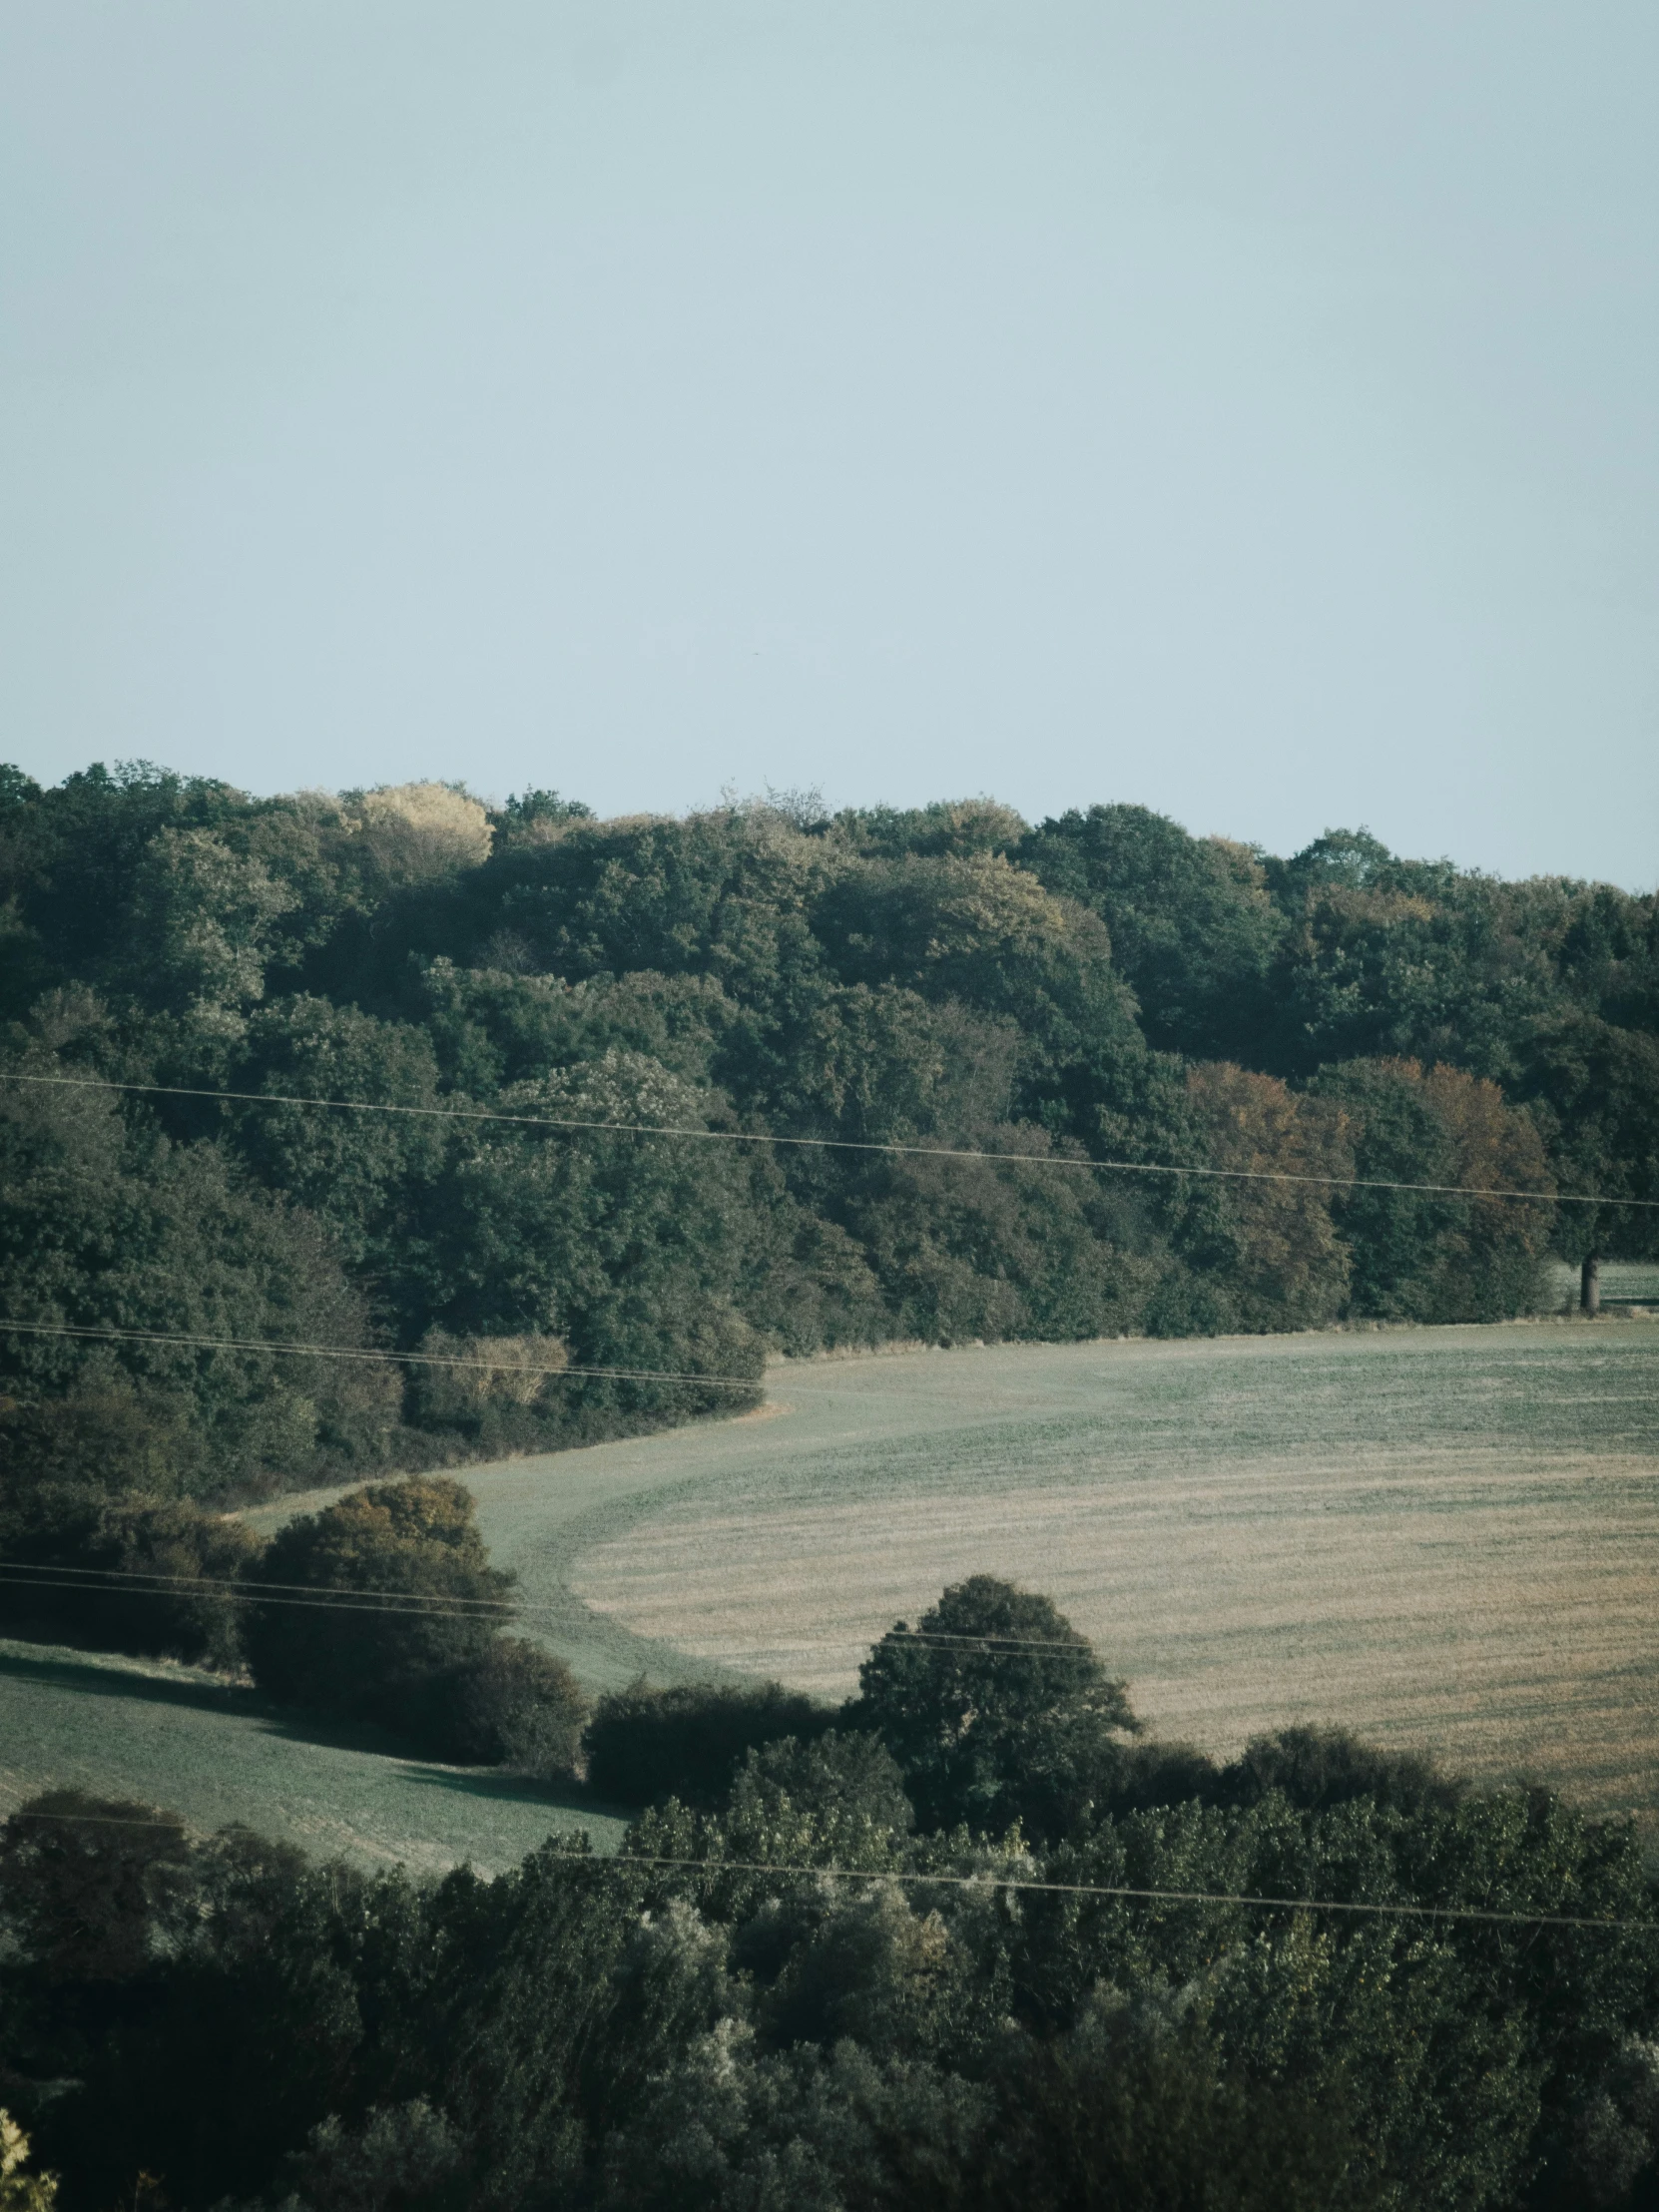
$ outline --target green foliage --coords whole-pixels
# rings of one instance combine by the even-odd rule
[[[993,2151],[985,2202],[1009,2212],[1068,2212],[1072,2206],[1111,2206],[1115,2212],[1326,2212],[1326,2207],[1374,2207],[1384,2201],[1381,2181],[1338,2084],[1292,2085],[1251,2076],[1206,2031],[1200,2011],[1186,1992],[1151,1990],[1134,1998],[1112,1989],[1091,2000],[1072,2032],[1036,2047],[1024,2061],[1009,2099],[1016,2123]]]
[[[1327,1181],[1355,1172],[1346,1119],[1319,1099],[1293,1093],[1283,1082],[1224,1063],[1196,1066],[1187,1073],[1188,1098],[1195,1123],[1206,1135],[1208,1161],[1222,1176],[1185,1197],[1177,1237],[1188,1259],[1202,1261],[1208,1291],[1233,1327],[1262,1330],[1327,1326],[1345,1309],[1355,1256],[1339,1235],[1331,1213],[1336,1193]]]
[[[434,1677],[420,1694],[422,1736],[442,1756],[463,1763],[505,1767],[540,1780],[569,1779],[578,1765],[588,1703],[568,1665],[523,1639],[498,1636],[477,1655]]]
[[[18,1492],[40,1525],[109,1503],[242,1496],[338,1474],[578,1442],[749,1405],[766,1358],[912,1338],[938,1343],[1323,1327],[1338,1319],[1462,1320],[1529,1311],[1544,1251],[1641,1255],[1659,1215],[1544,1204],[1550,1188],[1659,1199],[1659,904],[1597,884],[1500,880],[1396,857],[1364,831],[1335,830],[1281,861],[1122,805],[1066,814],[1032,829],[990,799],[827,817],[813,794],[603,823],[552,791],[529,791],[496,815],[448,783],[261,799],[144,764],[91,769],[45,791],[15,770],[0,776],[0,1074],[163,1084],[147,1097],[0,1082],[0,1312],[66,1327],[239,1340],[241,1349],[0,1336],[1,1421]],[[1262,1180],[1350,1172],[1371,1178],[1537,1189],[1535,1207]],[[276,1341],[480,1358],[480,1370],[327,1361],[248,1349]],[[523,1366],[630,1369],[518,1388],[490,1348],[533,1347]],[[1243,1171],[1257,1179],[1175,1181],[1086,1170],[1086,1160]],[[892,1144],[991,1156],[948,1160],[829,1148]]]
[[[877,1731],[898,1763],[921,1825],[934,1830],[958,1825],[998,1836],[1022,1821],[1048,1833],[1064,1823],[1075,1801],[1105,1784],[1123,1734],[1137,1730],[1122,1682],[1109,1678],[1089,1643],[1046,1599],[985,1574],[948,1588],[912,1631],[901,1621],[878,1642],[859,1671],[860,1694],[848,1717]]]
[[[426,1476],[367,1486],[315,1514],[297,1517],[281,1529],[247,1577],[250,1590],[268,1594],[246,1607],[245,1644],[257,1684],[273,1696],[318,1713],[379,1721],[391,1727],[419,1723],[421,1699],[433,1678],[482,1659],[506,1613],[512,1578],[492,1568],[473,1520],[475,1503],[465,1486],[445,1476]],[[315,1589],[355,1603],[306,1603],[305,1593]]]
[[[913,1835],[898,1766],[874,1734],[837,1730],[753,1743],[726,1791],[703,1812],[675,1803],[641,1817],[617,1863],[553,1842],[492,1884],[461,1870],[436,1883],[310,1866],[240,1831],[198,1841],[164,1813],[59,1794],[12,1818],[0,1847],[0,1934],[8,1944],[7,2085],[74,2212],[153,2191],[170,2203],[352,2212],[526,2212],[561,2201],[631,2212],[752,2212],[757,2205],[954,2208],[1376,2206],[1393,2212],[1563,2212],[1646,2203],[1659,2137],[1659,1936],[1654,1887],[1627,1826],[1594,1826],[1542,1791],[1477,1794],[1335,1733],[1301,1730],[1264,1741],[1224,1771],[1178,1747],[1117,1744],[1118,1803],[1086,1806],[1054,1846],[974,1844],[965,1831]],[[1050,1607],[990,1584],[981,1619],[1057,1632],[1067,1678],[1023,1683],[1025,1705],[1105,1711],[1111,1687]],[[1382,1908],[1375,1914],[1301,1910],[1310,1899]]]
[[[0,1585],[0,1625],[6,1633],[99,1649],[165,1656],[225,1668],[235,1667],[241,1658],[241,1608],[231,1586],[263,1546],[242,1523],[183,1499],[106,1502],[87,1485],[12,1497],[4,1554],[8,1566],[38,1570]]]
[[[433,1044],[422,1030],[303,994],[263,1008],[250,1026],[236,1087],[281,1100],[367,1101],[415,1111],[367,1114],[292,1103],[237,1106],[231,1116],[239,1153],[264,1183],[325,1218],[353,1263],[396,1281],[409,1240],[416,1233],[422,1197],[443,1172],[447,1131],[426,1110],[440,1105]]]
[[[1015,855],[1052,890],[1089,906],[1106,924],[1115,965],[1136,994],[1149,1042],[1199,1059],[1256,1058],[1272,1004],[1267,980],[1285,925],[1267,892],[1265,872],[1252,851],[1218,838],[1194,839],[1173,823],[1143,808],[1121,805],[1069,812],[1026,835]]]
[[[1353,1255],[1351,1306],[1361,1316],[1420,1322],[1490,1321],[1534,1307],[1554,1216],[1542,1147],[1532,1121],[1506,1107],[1496,1086],[1441,1065],[1425,1072],[1416,1061],[1371,1061],[1324,1070],[1315,1086],[1318,1096],[1340,1107],[1352,1147],[1355,1175],[1365,1183],[1441,1185],[1442,1191],[1360,1187],[1337,1194],[1332,1210]],[[1457,1189],[1538,1190],[1539,1202],[1470,1199]]]
[[[719,1802],[730,1788],[736,1767],[753,1747],[786,1739],[810,1739],[832,1726],[834,1712],[779,1685],[678,1685],[656,1689],[642,1678],[626,1690],[601,1696],[585,1736],[588,1779],[596,1795],[627,1805],[647,1805],[675,1797],[692,1806]]]
[[[0,1845],[0,1908],[6,1924],[42,1971],[59,1983],[122,1982],[137,1975],[176,1938],[188,1902],[190,1853],[182,1821],[144,1803],[102,1799],[71,1788],[43,1793],[9,1816]]]
[[[348,2131],[334,2113],[312,2129],[303,2152],[290,2155],[287,2175],[293,2190],[281,2201],[324,2212],[459,2212],[466,2202],[464,2147],[451,2123],[423,2097],[413,2098],[401,2105],[372,2107],[359,2127]]]
[[[467,1140],[441,1193],[432,1228],[435,1274],[444,1287],[442,1322],[469,1335],[556,1335],[569,1346],[573,1365],[647,1370],[644,1380],[592,1379],[570,1390],[570,1403],[639,1410],[663,1418],[742,1407],[745,1394],[703,1384],[696,1378],[759,1379],[763,1349],[730,1295],[753,1232],[749,1198],[750,1163],[729,1145],[695,1146],[632,1133],[637,1124],[708,1127],[712,1103],[653,1061],[613,1049],[588,1068],[511,1086],[499,1098],[506,1115],[631,1127],[589,1129],[578,1144],[562,1129],[511,1125],[480,1128]]]
[[[315,1219],[250,1185],[219,1146],[170,1142],[142,1115],[130,1127],[107,1092],[0,1083],[0,1308],[10,1317],[78,1330],[110,1329],[233,1342],[239,1349],[210,1350],[197,1343],[108,1343],[72,1336],[0,1335],[0,1386],[16,1400],[17,1480],[104,1491],[203,1494],[236,1486],[258,1487],[311,1468],[332,1448],[374,1458],[395,1420],[383,1378],[340,1361],[283,1357],[259,1348],[276,1340],[350,1348],[366,1337],[365,1299],[347,1280],[330,1237]],[[19,1071],[54,1076],[69,1070],[37,1049],[11,1059]]]
[[[1338,1729],[1293,1728],[1256,1741],[1216,1780],[1215,1793],[1223,1801],[1247,1806],[1259,1803],[1271,1792],[1277,1792],[1298,1808],[1313,1811],[1365,1799],[1379,1806],[1413,1813],[1432,1807],[1452,1809],[1467,1792],[1459,1778],[1443,1776],[1422,1754],[1384,1753]]]

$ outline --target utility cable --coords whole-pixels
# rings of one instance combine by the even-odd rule
[[[1659,1921],[1556,1915],[1520,1915],[1470,1908],[1341,1901],[1041,1881],[1028,1878],[1003,1878],[988,1872],[969,1875],[901,1872],[616,1853],[601,1862],[702,1870],[710,1875],[729,1872],[831,1877],[924,1886],[934,1884],[962,1888],[983,1887],[1021,1892],[1169,1903],[1210,1904],[1283,1911],[1328,1912],[1361,1916],[1401,1917],[1536,1927],[1550,1926],[1612,1930],[1640,1929],[1659,1935]]]
[[[753,1873],[802,1878],[829,1878],[924,1887],[952,1887],[1157,1903],[1216,1905],[1284,1912],[1328,1913],[1536,1928],[1545,1927],[1659,1933],[1659,1921],[1632,1918],[1510,1913],[1464,1907],[1327,1900],[1047,1881],[982,1872],[967,1875],[724,1860],[617,1852],[563,1863],[587,1871],[632,1866],[698,1871],[713,1877],[725,1873]],[[65,1825],[163,1829],[177,1835],[184,1824],[174,1820],[33,1811],[22,1806],[0,1817],[8,1824],[47,1821]]]
[[[292,1606],[333,1611],[356,1611],[381,1617],[440,1618],[497,1621],[506,1624],[520,1617],[516,1609],[504,1602],[493,1614],[446,1606],[442,1600],[413,1597],[399,1603],[401,1593],[386,1593],[383,1599],[372,1592],[322,1589],[310,1597],[266,1593],[253,1583],[228,1590],[227,1601],[259,1605]],[[149,1596],[185,1600],[204,1585],[164,1588],[137,1583],[131,1589],[73,1579],[74,1570],[68,1570],[62,1579],[50,1579],[43,1573],[25,1581],[6,1564],[0,1564],[0,1585],[116,1598]]]
[[[371,1611],[440,1612],[444,1617],[512,1620],[534,1615],[558,1615],[562,1607],[507,1597],[496,1600],[403,1591],[380,1592],[349,1586],[257,1582],[241,1578],[167,1574],[146,1570],[105,1569],[73,1563],[31,1562],[0,1559],[0,1584],[77,1591],[85,1595],[183,1597],[220,1592],[230,1601],[252,1603],[300,1603]],[[875,1641],[959,1648],[981,1656],[1010,1656],[1051,1650],[1093,1657],[1092,1648],[1085,1639],[977,1637],[896,1627],[883,1632]]]
[[[332,1111],[395,1114],[426,1119],[503,1124],[565,1131],[598,1132],[828,1151],[1035,1166],[1085,1172],[1106,1172],[1443,1195],[1545,1204],[1576,1204],[1659,1210],[1659,1200],[1588,1194],[1442,1184],[1288,1172],[1096,1159],[1062,1155],[789,1135],[677,1125],[641,1124],[595,1119],[514,1114],[485,1108],[430,1106],[30,1074],[0,1070],[0,1080],[41,1085]]]
[[[226,1339],[189,1334],[128,1330],[104,1326],[36,1323],[0,1316],[0,1335],[9,1332],[87,1340],[127,1342],[224,1351],[264,1353],[391,1365],[410,1364],[490,1373],[534,1375],[549,1380],[592,1378],[689,1383],[748,1389],[761,1388],[763,1380],[706,1374],[576,1365],[553,1367],[534,1362],[515,1362],[367,1348],[351,1348],[292,1342]]]

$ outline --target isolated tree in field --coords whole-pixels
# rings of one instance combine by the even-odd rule
[[[1062,1823],[1079,1791],[1114,1762],[1123,1736],[1139,1730],[1122,1681],[1110,1678],[1087,1639],[1046,1599],[986,1574],[948,1588],[912,1631],[903,1621],[881,1638],[860,1670],[860,1693],[847,1718],[877,1730],[898,1762],[921,1826],[935,1828],[963,1823],[996,1834],[1022,1818],[1048,1828]]]
[[[280,1530],[249,1580],[270,1593],[269,1601],[250,1605],[245,1641],[257,1683],[274,1696],[317,1711],[397,1723],[407,1717],[414,1693],[435,1676],[483,1657],[505,1619],[512,1577],[490,1567],[468,1489],[450,1476],[426,1476],[368,1486]],[[335,1593],[336,1603],[305,1601],[311,1591]]]

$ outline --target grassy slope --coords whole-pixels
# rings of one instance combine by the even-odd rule
[[[0,1640],[0,1810],[16,1805],[48,1784],[76,1785],[98,1794],[166,1804],[203,1832],[238,1821],[297,1844],[319,1859],[340,1856],[436,1871],[466,1859],[490,1873],[514,1865],[550,1833],[586,1827],[599,1848],[612,1848],[623,1831],[620,1819],[486,1773],[405,1759],[371,1733],[318,1737],[197,1670]]]
[[[1173,1344],[1013,1347],[792,1366],[774,1371],[769,1407],[731,1422],[467,1470],[495,1557],[520,1572],[532,1626],[593,1685],[751,1667],[831,1692],[847,1686],[861,1646],[899,1613],[913,1618],[948,1577],[976,1568],[1015,1573],[1054,1593],[1131,1679],[1137,1703],[1158,1728],[1224,1747],[1252,1728],[1300,1717],[1341,1718],[1390,1740],[1424,1742],[1488,1776],[1529,1769],[1603,1808],[1659,1809],[1654,1721],[1659,1681],[1650,1623],[1659,1504],[1659,1328],[1617,1321]],[[481,1866],[514,1856],[550,1828],[592,1819],[501,1795],[489,1779],[291,1739],[267,1719],[157,1697],[142,1686],[163,1672],[81,1660],[70,1669],[123,1675],[123,1696],[28,1672],[0,1664],[0,1773],[10,1802],[44,1779],[74,1779],[166,1799],[201,1821],[239,1817],[311,1843],[434,1864],[470,1853]],[[304,1499],[255,1517],[275,1523]]]

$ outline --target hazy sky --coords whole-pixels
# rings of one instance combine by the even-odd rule
[[[1659,14],[1642,2],[1096,0],[13,0],[0,17],[0,458],[5,506],[0,751],[50,781],[92,759],[145,756],[263,790],[457,776],[485,795],[550,784],[607,811],[675,810],[763,786],[821,786],[832,805],[993,792],[1030,815],[1122,798],[1285,851],[1338,823],[1507,872],[1568,870],[1651,887],[1659,868]]]

